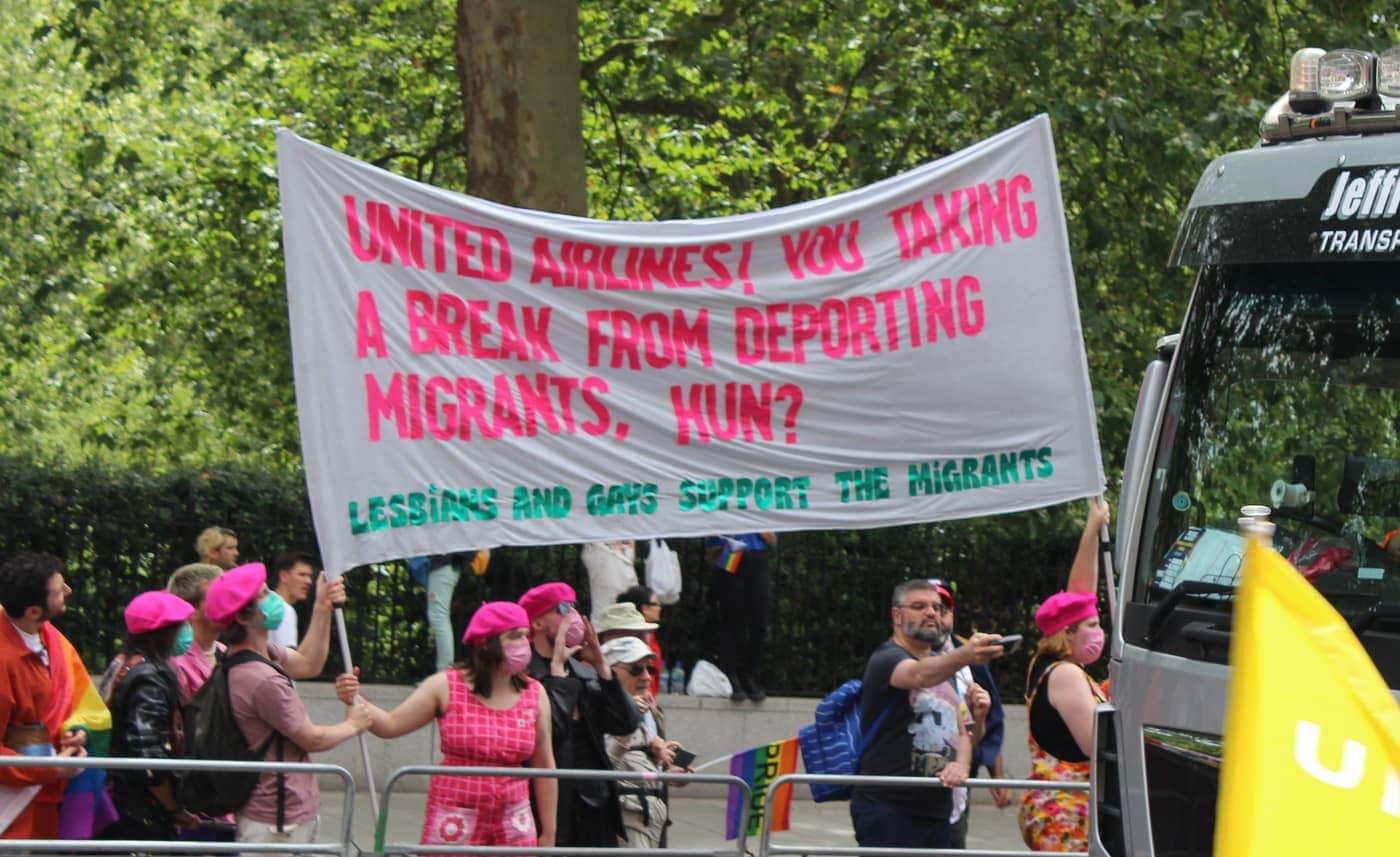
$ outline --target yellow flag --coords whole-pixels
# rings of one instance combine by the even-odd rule
[[[1231,857],[1396,853],[1400,848],[1400,706],[1344,619],[1291,565],[1274,551],[1251,540],[1246,553],[1243,581],[1237,593],[1230,658],[1232,673],[1227,708],[1214,854]]]

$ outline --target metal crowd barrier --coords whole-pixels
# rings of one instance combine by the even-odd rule
[[[745,857],[749,811],[752,794],[752,787],[741,778],[734,775],[565,769],[501,768],[422,765],[397,768],[387,779],[382,790],[379,818],[376,825],[375,852],[386,855],[397,854],[538,855],[542,857],[570,855],[574,857],[616,857],[621,854],[639,857]],[[484,776],[515,778],[550,778],[562,780],[598,780],[633,783],[716,783],[739,789],[744,798],[739,834],[732,847],[719,849],[681,848],[583,847],[535,847],[422,845],[418,843],[384,842],[392,789],[398,780],[406,776],[443,775]]]
[[[300,853],[333,854],[351,857],[354,853],[351,838],[355,784],[352,774],[342,766],[314,763],[213,761],[189,759],[150,759],[89,756],[79,758],[50,756],[46,757],[0,756],[0,766],[20,768],[98,768],[107,770],[172,771],[246,771],[323,774],[337,775],[344,784],[343,813],[339,841],[289,845],[285,843],[198,842],[180,840],[113,840],[95,839],[73,840],[0,840],[0,853],[14,851],[29,853],[111,852],[186,853],[193,851],[210,854],[296,851]]]
[[[809,855],[813,857],[834,857],[838,855],[853,855],[857,857],[1022,857],[1026,851],[934,849],[840,846],[775,845],[771,843],[772,814],[765,812],[760,828],[757,857],[770,857],[774,855]],[[798,783],[840,784],[856,786],[885,786],[903,788],[939,788],[943,786],[937,778],[793,773],[779,776],[767,784],[765,806],[771,805],[776,789]],[[1052,789],[1058,791],[1090,791],[1090,782],[970,778],[963,785],[970,788]],[[1068,857],[1088,857],[1088,852],[1065,852]]]

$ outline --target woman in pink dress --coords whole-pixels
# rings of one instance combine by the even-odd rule
[[[444,764],[479,767],[518,767],[526,764],[535,769],[555,768],[550,732],[550,704],[539,683],[525,674],[531,654],[526,613],[514,602],[488,602],[475,611],[462,640],[470,647],[465,661],[429,677],[391,713],[370,704],[372,734],[382,738],[394,738],[416,730],[437,717]],[[431,778],[421,844],[533,847],[554,845],[558,782],[551,778],[500,778],[441,775]],[[358,683],[348,677],[336,682],[341,699],[354,698]],[[531,805],[529,787],[533,788],[541,826],[537,832]]]
[[[1031,780],[1087,782],[1093,757],[1093,720],[1096,706],[1107,698],[1085,669],[1102,655],[1105,637],[1097,611],[1098,553],[1099,532],[1109,524],[1109,507],[1101,500],[1092,500],[1066,589],[1049,597],[1038,608],[1034,619],[1043,636],[1029,665],[1026,689]],[[1088,851],[1089,793],[1048,788],[1025,791],[1018,816],[1025,844],[1033,851]]]

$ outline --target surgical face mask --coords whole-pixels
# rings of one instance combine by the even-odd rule
[[[576,610],[570,613],[568,619],[570,623],[568,630],[566,631],[565,642],[566,646],[573,647],[580,646],[584,640],[585,632],[582,618]]]
[[[259,601],[258,606],[263,616],[259,626],[265,629],[275,629],[279,627],[283,619],[285,609],[285,605],[281,598],[274,592],[270,592]]]
[[[1081,629],[1072,643],[1073,657],[1078,663],[1086,665],[1096,662],[1102,654],[1106,635],[1101,627],[1088,627]]]
[[[506,671],[513,675],[519,674],[525,671],[531,661],[531,647],[529,642],[524,640],[508,642],[502,642],[503,661]]]
[[[187,622],[181,623],[181,625],[173,644],[172,652],[172,656],[178,656],[184,654],[190,647],[193,642],[193,633],[191,625]]]

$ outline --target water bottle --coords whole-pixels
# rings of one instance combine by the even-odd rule
[[[677,660],[669,674],[669,683],[671,688],[671,692],[675,694],[686,694],[686,672],[680,660]]]
[[[664,694],[669,694],[672,692],[671,685],[671,678],[670,671],[663,662],[660,666],[659,683],[659,693]]]

